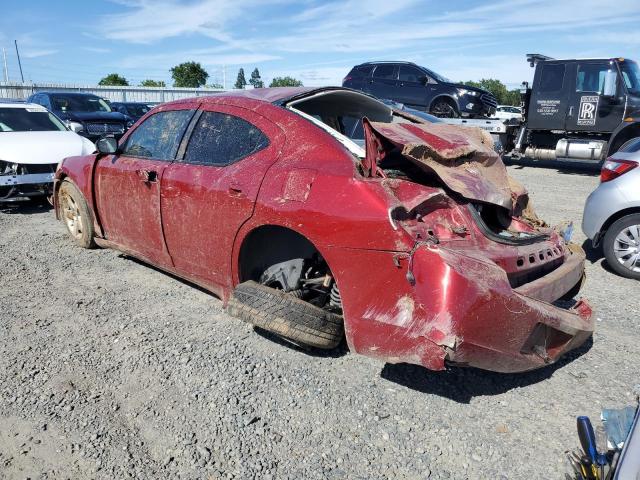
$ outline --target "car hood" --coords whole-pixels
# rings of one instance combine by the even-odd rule
[[[38,164],[57,163],[66,157],[90,154],[95,150],[95,146],[87,139],[71,131],[47,131],[43,132],[0,132],[0,160],[12,163],[29,164]]]
[[[476,87],[458,83],[447,83],[448,86],[455,88],[465,89],[465,90],[478,92],[481,94],[491,93],[481,88]]]
[[[78,112],[68,111],[64,112],[60,111],[55,111],[56,114],[60,119],[81,122],[119,122],[126,123],[127,117],[123,114],[119,112]]]
[[[510,213],[513,209],[513,199],[508,174],[500,156],[495,153],[490,134],[476,127],[466,127],[436,123],[384,123],[374,122],[364,119],[366,154],[362,167],[368,176],[380,176],[378,164],[388,156],[399,153],[405,159],[427,173],[435,174],[449,189],[469,200],[492,204],[506,208]]]

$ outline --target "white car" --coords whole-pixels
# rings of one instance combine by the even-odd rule
[[[496,107],[496,111],[492,118],[496,118],[506,120],[515,119],[521,121],[523,120],[522,109],[518,107],[506,105],[499,105]]]
[[[33,198],[51,195],[52,181],[57,166],[65,157],[90,154],[96,150],[92,142],[67,128],[63,122],[42,106],[30,103],[0,103],[0,202],[13,201],[26,198]]]

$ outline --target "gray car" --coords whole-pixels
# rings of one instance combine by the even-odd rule
[[[586,202],[583,216],[582,229],[586,236],[591,239],[595,248],[601,244],[607,262],[613,270],[625,277],[640,279],[640,167],[640,138],[635,138],[625,143],[617,152],[607,159],[602,168],[600,185],[591,193]]]

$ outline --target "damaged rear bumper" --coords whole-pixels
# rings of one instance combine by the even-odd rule
[[[584,254],[577,245],[567,249],[565,261],[559,268],[532,282],[513,289],[504,270],[481,256],[437,246],[421,246],[412,255],[398,261],[393,283],[388,275],[382,283],[391,287],[394,283],[399,289],[379,291],[362,310],[344,295],[346,330],[349,342],[355,351],[393,363],[415,363],[437,371],[449,364],[474,367],[499,372],[519,372],[535,369],[555,362],[565,353],[582,345],[594,332],[594,320],[591,307],[583,299],[565,309],[556,301],[579,283],[583,275]],[[408,269],[414,282],[407,282]],[[359,317],[349,318],[351,311]]]

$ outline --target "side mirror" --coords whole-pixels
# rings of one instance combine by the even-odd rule
[[[431,82],[430,81],[429,77],[425,75],[425,76],[420,77],[420,81],[422,84],[427,85]]]
[[[601,94],[602,96],[611,98],[615,97],[617,89],[617,75],[616,71],[612,70],[608,70],[605,75],[604,82]]]
[[[117,153],[118,149],[118,144],[117,140],[113,137],[101,137],[96,143],[96,148],[99,153],[108,155]]]

